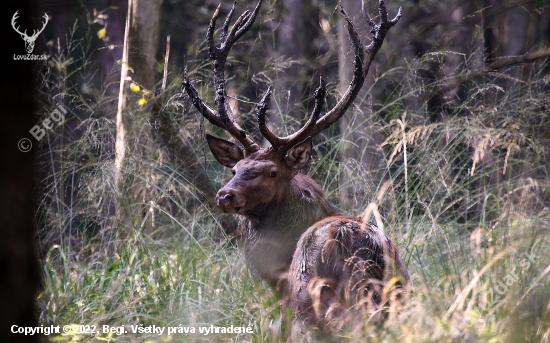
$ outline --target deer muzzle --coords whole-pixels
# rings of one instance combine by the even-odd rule
[[[245,204],[245,200],[239,192],[233,189],[229,188],[223,188],[219,190],[216,196],[216,205],[225,213],[237,213],[243,208]]]

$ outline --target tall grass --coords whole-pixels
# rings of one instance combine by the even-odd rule
[[[459,100],[453,100],[441,120],[430,122],[425,100],[417,100],[437,84],[420,84],[415,76],[425,61],[420,60],[406,68],[389,70],[373,85],[394,85],[394,91],[374,106],[375,127],[386,139],[380,150],[384,166],[375,171],[342,153],[351,134],[366,129],[359,124],[336,133],[334,129],[316,142],[316,155],[308,172],[324,187],[331,201],[345,213],[358,216],[371,201],[376,203],[383,216],[386,229],[395,240],[412,276],[414,289],[409,304],[380,325],[361,319],[356,326],[335,334],[335,340],[390,342],[547,342],[550,336],[549,233],[550,226],[548,169],[550,138],[550,76],[534,73],[525,83],[504,83],[498,78],[486,78],[469,83]],[[153,130],[147,119],[153,107],[136,105],[140,95],[130,95],[129,115],[136,119],[130,133],[141,137],[129,144],[129,157],[123,171],[127,187],[119,195],[114,185],[114,146],[116,131],[113,112],[117,99],[104,91],[110,85],[95,81],[88,34],[83,39],[69,38],[67,49],[54,51],[54,59],[40,68],[42,115],[46,116],[57,102],[70,109],[70,120],[49,134],[40,147],[37,219],[44,290],[37,296],[41,324],[67,325],[124,326],[128,333],[65,334],[49,338],[53,341],[116,341],[120,342],[209,341],[241,341],[264,342],[286,341],[287,329],[277,294],[247,269],[236,239],[220,230],[221,217],[202,192],[201,188],[185,171],[191,166],[176,163],[146,136],[138,135]],[[172,71],[166,91],[151,100],[166,104],[167,113],[181,128],[180,137],[190,140],[196,159],[218,186],[230,177],[214,160],[204,144],[203,133],[214,129],[198,117],[184,96],[178,96],[181,71]],[[252,333],[158,335],[151,333],[132,334],[131,325],[170,327],[238,326],[252,328]],[[209,65],[198,60],[192,76],[209,84]],[[256,73],[257,79],[277,75],[268,70]],[[292,131],[296,121],[287,120],[289,127],[276,129]],[[358,112],[349,111],[350,122],[354,122]],[[207,100],[212,90],[201,89]],[[349,202],[341,195],[356,197]],[[348,204],[365,204],[360,209]]]

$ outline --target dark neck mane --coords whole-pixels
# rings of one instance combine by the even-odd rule
[[[327,217],[339,214],[337,209],[330,204],[321,188],[309,177],[298,173],[290,182],[287,187],[269,203],[261,204],[252,211],[254,215],[245,215],[248,220],[244,240],[244,250],[248,262],[259,274],[265,280],[273,284],[278,278],[289,266],[299,238],[311,225]]]

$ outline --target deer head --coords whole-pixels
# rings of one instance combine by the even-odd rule
[[[335,106],[319,119],[327,91],[322,77],[314,94],[315,104],[312,113],[304,126],[296,132],[286,137],[277,137],[266,125],[266,116],[272,91],[270,85],[256,108],[260,132],[272,146],[263,149],[252,140],[246,132],[237,124],[228,105],[224,69],[229,51],[234,44],[252,25],[258,13],[262,0],[258,4],[252,12],[248,10],[241,15],[229,31],[229,24],[235,8],[235,3],[226,18],[220,33],[221,47],[215,46],[213,37],[220,6],[215,11],[207,31],[206,40],[210,57],[213,61],[215,98],[217,111],[206,105],[190,81],[186,69],[181,91],[186,91],[195,107],[201,114],[213,124],[225,130],[243,146],[241,147],[228,141],[207,135],[208,144],[215,158],[224,166],[232,169],[234,176],[228,184],[219,191],[216,197],[216,205],[224,212],[252,216],[283,193],[284,189],[303,167],[308,163],[312,148],[312,138],[342,117],[353,102],[362,86],[374,56],[380,48],[388,29],[397,23],[401,15],[401,8],[395,19],[388,21],[384,0],[379,0],[380,24],[375,24],[363,5],[363,13],[374,34],[371,44],[365,47],[361,44],[358,33],[346,12],[341,7],[341,14],[345,18],[354,53],[354,67],[352,80],[345,93]]]
[[[33,34],[34,35],[29,36],[26,34],[26,30],[23,32],[19,31],[19,27],[16,27],[16,21],[18,18],[18,11],[16,11],[12,18],[12,19],[11,23],[14,30],[21,35],[25,43],[25,48],[28,54],[32,53],[33,50],[35,45],[35,42],[38,36],[45,28],[49,20],[48,15],[45,13],[43,17],[46,20],[43,22],[43,26],[39,31],[35,30]]]

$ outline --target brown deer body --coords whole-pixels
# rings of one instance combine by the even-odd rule
[[[384,0],[379,0],[380,24],[376,25],[364,9],[365,18],[372,28],[374,35],[372,43],[364,49],[353,25],[343,10],[355,54],[353,79],[347,91],[333,109],[319,119],[326,93],[323,80],[315,91],[315,106],[307,123],[297,132],[287,137],[277,137],[267,127],[265,118],[271,94],[270,86],[257,107],[260,133],[272,144],[267,148],[260,148],[235,121],[228,106],[225,86],[224,67],[230,48],[252,25],[261,4],[261,0],[253,12],[246,11],[229,31],[228,27],[235,5],[231,10],[221,30],[221,47],[214,46],[213,35],[219,7],[211,21],[206,38],[210,56],[213,60],[217,112],[205,104],[186,74],[182,86],[199,112],[213,124],[225,129],[241,144],[242,148],[231,142],[207,135],[208,144],[216,160],[233,171],[234,176],[216,195],[216,204],[223,212],[241,215],[248,220],[243,244],[247,263],[265,280],[280,291],[287,299],[297,324],[305,322],[322,330],[339,326],[338,321],[346,306],[354,306],[367,297],[376,305],[381,301],[381,287],[387,270],[392,269],[403,285],[409,281],[406,267],[390,239],[380,233],[374,225],[365,223],[359,218],[341,216],[338,210],[329,203],[323,190],[309,177],[298,172],[309,162],[312,148],[312,137],[328,127],[342,116],[353,102],[363,83],[373,58],[381,46],[387,30],[399,20],[400,14],[393,20],[388,20]]]

